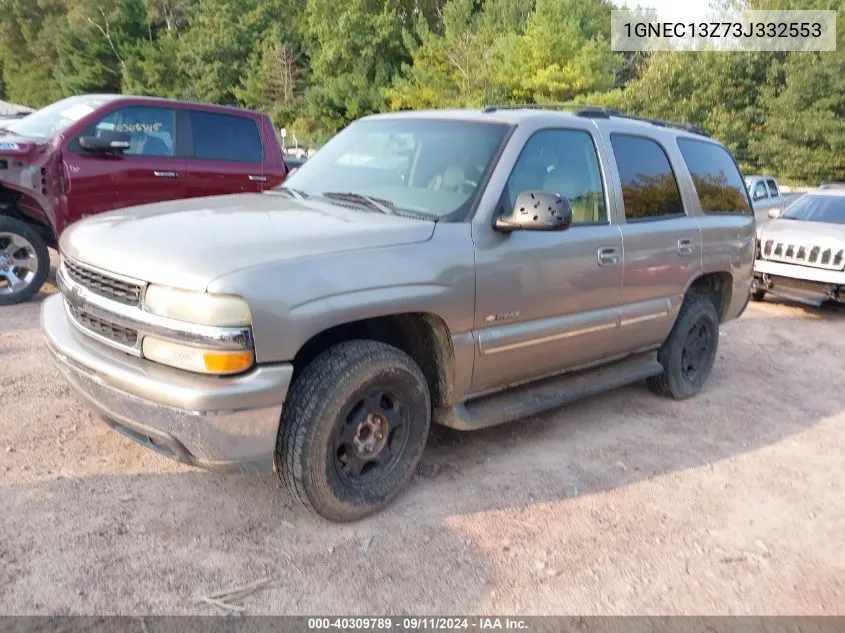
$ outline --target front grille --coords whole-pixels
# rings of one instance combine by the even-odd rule
[[[795,244],[770,239],[765,241],[762,251],[763,258],[774,261],[803,265],[832,270],[841,270],[845,261],[845,248],[822,248],[818,246]]]
[[[101,296],[128,305],[140,305],[141,286],[114,278],[81,265],[65,257],[63,263],[68,275],[74,282]]]
[[[137,345],[138,337],[138,331],[117,325],[101,319],[75,307],[68,305],[69,309],[74,319],[85,329],[106,339],[127,347],[133,348]]]

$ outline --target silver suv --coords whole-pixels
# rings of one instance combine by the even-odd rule
[[[276,190],[140,206],[88,218],[67,229],[61,239],[60,293],[43,303],[42,322],[48,344],[72,386],[113,428],[170,457],[206,468],[255,472],[277,471],[299,502],[332,521],[355,520],[385,507],[410,478],[425,446],[431,422],[467,432],[546,411],[578,398],[644,379],[656,393],[683,400],[701,391],[716,358],[720,323],[739,317],[749,301],[755,248],[755,220],[742,177],[728,149],[699,132],[662,121],[640,120],[600,108],[563,111],[490,107],[483,110],[405,112],[366,117],[345,128]]]

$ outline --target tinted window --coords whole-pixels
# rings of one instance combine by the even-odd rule
[[[573,208],[573,224],[602,223],[608,221],[597,153],[592,138],[587,132],[572,130],[546,130],[537,133],[527,142],[518,159],[507,185],[511,208],[521,192],[533,190],[562,194],[568,198]]]
[[[685,162],[691,174],[704,213],[737,213],[750,214],[751,210],[742,178],[732,157],[726,149],[713,143],[683,138],[679,138],[678,144]]]
[[[754,200],[762,199],[767,197],[767,192],[765,184],[763,181],[759,181],[755,186],[754,190],[752,195]]]
[[[679,215],[685,214],[679,188],[668,158],[662,147],[653,140],[621,134],[611,134],[611,142],[616,159],[622,185],[625,211],[627,220],[637,220]]]
[[[195,158],[201,159],[259,163],[263,161],[263,150],[259,131],[254,121],[248,118],[214,113],[191,111],[190,115]]]
[[[115,110],[84,131],[83,136],[103,136],[113,131],[130,135],[130,148],[123,152],[125,156],[170,157],[175,156],[175,111],[167,108],[130,106]],[[76,152],[78,141],[74,141],[73,147]]]
[[[340,192],[362,194],[388,201],[399,209],[451,221],[463,221],[479,194],[510,128],[504,124],[401,116],[359,120],[344,128],[286,180],[285,185],[316,197]]]
[[[769,193],[771,197],[775,197],[779,196],[777,186],[774,180],[770,179],[766,181],[768,187]]]
[[[839,224],[845,224],[845,196],[823,196],[805,195],[792,204],[781,217],[789,220],[793,220]]]

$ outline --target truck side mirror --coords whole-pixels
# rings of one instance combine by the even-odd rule
[[[561,194],[538,191],[526,191],[519,194],[513,208],[495,219],[494,228],[499,231],[508,233],[517,230],[540,231],[549,231],[566,230],[571,226],[573,219],[572,209],[569,200]]]
[[[105,132],[98,136],[83,136],[78,139],[80,147],[86,151],[94,153],[122,152],[130,148],[131,144],[131,140],[129,135],[125,133],[113,132]]]

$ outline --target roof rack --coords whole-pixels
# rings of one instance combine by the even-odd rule
[[[532,109],[539,110],[570,111],[577,116],[592,118],[605,118],[616,117],[653,124],[662,127],[676,129],[704,136],[709,138],[709,134],[700,127],[690,124],[628,114],[624,113],[617,109],[605,106],[558,103],[552,104],[528,104],[506,105],[488,105],[483,110],[484,114],[501,110]]]

